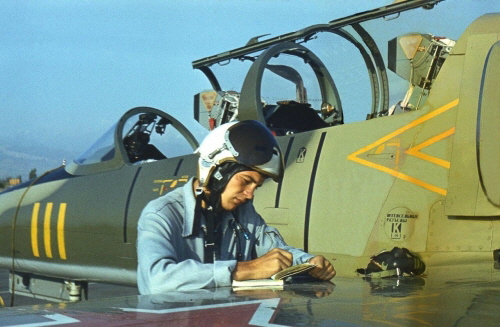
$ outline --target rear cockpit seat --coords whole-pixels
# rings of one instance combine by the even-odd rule
[[[285,102],[278,102],[278,105],[268,105],[263,108],[263,111],[267,126],[272,131],[278,136],[297,133],[319,129],[329,126],[308,103],[300,103],[293,101],[287,101]]]

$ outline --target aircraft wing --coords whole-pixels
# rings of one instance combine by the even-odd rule
[[[431,326],[492,326],[498,323],[500,315],[497,309],[500,276],[492,261],[471,265],[462,265],[430,268],[426,276],[398,278],[386,278],[338,277],[333,282],[297,282],[286,284],[281,288],[259,288],[238,290],[230,287],[153,295],[129,296],[71,303],[61,303],[0,309],[0,326],[50,326],[54,325],[83,326],[116,326],[121,325],[134,326],[157,325],[188,326],[238,326],[242,325],[267,326],[404,326],[412,325]]]

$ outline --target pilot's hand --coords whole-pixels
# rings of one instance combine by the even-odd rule
[[[259,279],[268,278],[280,271],[291,266],[292,265],[293,255],[289,252],[278,248],[274,248],[264,255],[254,260],[238,262],[232,273],[233,280],[238,280]]]
[[[333,266],[327,259],[320,255],[314,257],[309,260],[309,263],[314,264],[317,266],[313,269],[309,271],[309,274],[314,277],[323,280],[331,280],[336,274],[336,272]]]

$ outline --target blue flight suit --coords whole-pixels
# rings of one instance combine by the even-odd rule
[[[200,224],[195,224],[195,207],[196,201],[193,190],[193,183],[194,179],[190,179],[186,184],[149,203],[142,212],[138,225],[137,253],[138,257],[138,270],[137,279],[140,294],[153,294],[194,289],[231,286],[231,275],[238,261],[248,261],[261,256],[276,247],[286,250],[293,254],[293,264],[298,264],[306,262],[314,256],[299,249],[288,246],[275,228],[267,226],[250,201],[239,206],[233,211],[224,211],[221,215],[221,238],[219,259],[211,263],[203,263],[205,243],[205,222],[202,216]],[[250,240],[247,240],[235,222],[235,214]]]

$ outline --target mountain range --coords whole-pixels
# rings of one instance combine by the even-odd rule
[[[59,166],[63,163],[63,160],[71,160],[76,156],[72,153],[71,157],[67,157],[68,151],[52,148],[49,146],[34,145],[33,143],[29,145],[20,145],[16,141],[16,145],[7,144],[0,140],[0,178],[16,177],[21,176],[23,182],[27,180],[31,169],[35,169],[38,176],[49,170]]]

